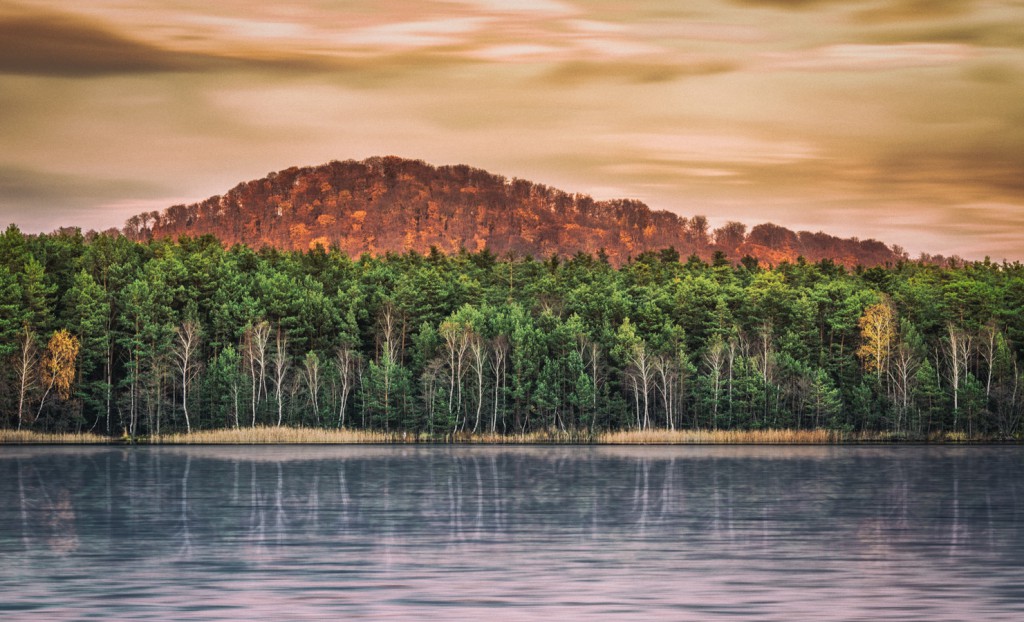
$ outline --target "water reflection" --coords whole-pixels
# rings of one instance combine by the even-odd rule
[[[85,614],[103,617],[250,618],[274,612],[286,618],[337,616],[446,618],[573,616],[646,619],[764,618],[1021,619],[1024,597],[1018,578],[1024,570],[1024,505],[1020,448],[837,447],[465,448],[363,447],[191,448],[2,448],[0,470],[0,613],[5,617],[82,618]]]

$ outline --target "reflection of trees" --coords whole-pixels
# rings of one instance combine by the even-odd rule
[[[16,482],[18,506],[17,511],[17,525],[0,525],[0,541],[7,540],[17,534],[21,544],[26,549],[36,547],[37,543],[42,543],[49,550],[55,553],[66,554],[74,552],[79,546],[75,509],[72,503],[71,493],[68,487],[61,483],[48,483],[43,480],[41,472],[31,464],[16,460],[16,472],[13,478]],[[15,495],[1,495],[13,499]]]
[[[59,450],[45,448],[0,458],[0,492],[12,506],[0,512],[0,544],[26,552],[45,547],[60,554],[86,549],[124,551],[135,556],[177,555],[188,558],[213,545],[243,553],[283,553],[295,544],[364,547],[428,544],[447,546],[488,542],[527,543],[563,538],[578,542],[619,537],[657,539],[690,546],[767,546],[779,535],[796,538],[797,545],[823,550],[884,551],[926,541],[950,546],[1012,550],[1007,538],[1020,538],[1020,529],[1012,527],[1024,511],[1011,453],[974,448],[965,452],[900,448],[891,451],[814,449],[746,457],[743,449],[680,449],[496,448],[474,449],[349,448],[309,450],[317,459],[304,459],[304,448],[289,448],[276,459],[263,459],[276,450],[226,451],[209,449]],[[987,478],[983,486],[975,484],[979,471]]]

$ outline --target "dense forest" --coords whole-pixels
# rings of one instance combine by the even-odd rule
[[[682,217],[666,211],[654,211],[636,200],[597,201],[586,195],[569,193],[521,179],[509,179],[464,165],[435,167],[420,161],[380,156],[362,161],[332,162],[321,166],[289,169],[241,184],[224,194],[190,206],[180,205],[131,217],[122,232],[136,241],[213,234],[229,246],[239,242],[255,248],[269,246],[284,250],[308,250],[318,245],[337,248],[354,257],[366,252],[376,255],[414,251],[425,255],[433,246],[446,253],[487,249],[500,256],[569,257],[580,251],[593,254],[601,251],[616,268],[643,252],[673,247],[685,256],[694,254],[708,262],[719,251],[735,262],[748,255],[770,266],[802,256],[809,261],[829,259],[847,267],[883,265],[905,259],[903,251],[874,240],[843,239],[821,232],[795,231],[767,222],[748,229],[744,224],[732,221],[712,231],[705,216]]]
[[[1024,317],[1024,265],[986,262],[939,265],[903,261],[888,267],[847,269],[831,261],[782,263],[766,269],[751,257],[735,263],[719,252],[710,262],[669,249],[641,254],[617,268],[603,254],[544,259],[499,257],[487,250],[349,256],[319,246],[305,252],[225,246],[213,236],[139,242],[117,235],[82,235],[77,229],[29,237],[12,225],[0,240],[0,420],[5,426],[45,430],[91,430],[120,437],[225,427],[300,425],[445,434],[479,432],[512,433],[542,429],[817,428],[876,431],[913,439],[935,434],[1008,438],[1020,435]]]

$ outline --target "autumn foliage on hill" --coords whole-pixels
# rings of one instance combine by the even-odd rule
[[[840,264],[874,266],[897,261],[902,253],[874,240],[843,239],[822,233],[795,232],[773,224],[760,224],[748,231],[744,224],[733,222],[711,231],[705,216],[682,217],[666,211],[654,211],[636,200],[597,201],[586,195],[569,193],[520,179],[509,179],[464,165],[435,167],[423,162],[395,157],[376,157],[361,161],[331,162],[322,166],[289,169],[238,185],[226,193],[189,206],[180,205],[130,218],[123,232],[134,240],[213,234],[229,246],[236,243],[293,250],[337,247],[351,256],[412,251],[427,253],[433,247],[445,252],[488,250],[498,255],[570,256],[580,252],[596,254],[603,250],[611,264],[619,265],[645,251],[674,247],[683,257],[694,254],[708,260],[719,250],[734,261],[748,255],[772,266],[801,256],[810,262],[828,258]]]

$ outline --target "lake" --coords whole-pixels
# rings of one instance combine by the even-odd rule
[[[839,446],[505,447],[318,446],[88,448],[7,446],[0,449],[0,619],[360,619],[519,620],[523,619],[694,620],[1023,620],[1024,607],[1024,447]]]

